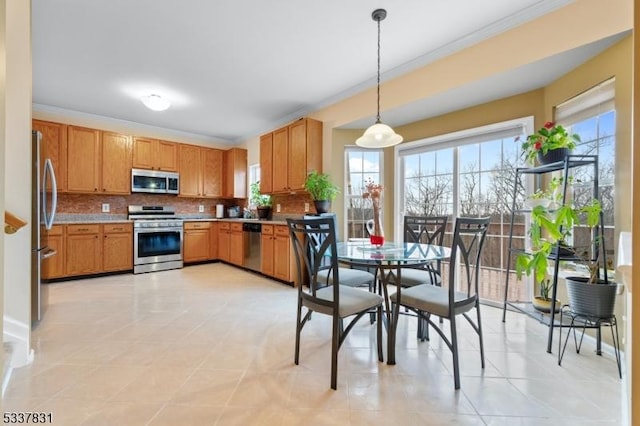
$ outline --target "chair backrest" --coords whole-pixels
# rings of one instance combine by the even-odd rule
[[[295,255],[299,284],[298,288],[305,298],[314,298],[318,284],[318,272],[328,269],[328,275],[332,280],[319,280],[324,283],[328,281],[335,283],[339,282],[338,272],[337,247],[334,218],[315,217],[310,219],[287,219],[291,239]],[[339,304],[339,295],[338,286],[334,286],[334,301]],[[308,281],[309,285],[309,293],[304,292],[302,283]]]
[[[442,245],[445,230],[448,218],[447,216],[404,216],[404,241],[426,244]]]
[[[411,243],[432,244],[442,246],[448,218],[447,216],[404,216],[404,242]],[[441,271],[441,261],[437,261],[435,269],[439,274]]]
[[[481,257],[486,235],[490,221],[490,217],[483,218],[457,218],[455,224],[449,268],[449,282],[450,304],[453,305],[453,294],[456,289],[456,271],[460,272],[458,291],[464,292],[469,300],[475,301],[478,297],[478,291]],[[460,262],[456,268],[456,261],[459,255]]]

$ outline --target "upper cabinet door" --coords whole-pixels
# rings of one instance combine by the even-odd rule
[[[157,145],[157,140],[138,137],[134,137],[133,144],[133,162],[132,164],[134,168],[147,169],[153,169],[154,165],[155,152]]]
[[[288,128],[286,127],[277,130],[273,132],[273,183],[273,192],[284,192],[288,190],[288,139],[289,135]]]
[[[110,132],[102,132],[102,192],[112,194],[130,194],[131,184],[132,150],[130,137]]]
[[[246,198],[247,172],[247,150],[240,148],[233,148],[224,152],[224,166],[225,170],[224,193],[224,197],[229,198]]]
[[[66,192],[67,188],[67,125],[37,120],[32,121],[33,130],[37,130],[42,134],[41,153],[43,159],[47,158],[51,159],[56,176],[57,188],[58,192]]]
[[[156,155],[156,167],[158,170],[176,172],[178,171],[178,144],[171,142],[159,140],[157,144]]]
[[[68,148],[68,164],[73,165],[68,169],[67,178],[68,192],[97,193],[101,187],[100,176],[101,151],[100,146],[100,131],[93,129],[72,126],[68,126],[68,134],[67,138]]]
[[[290,190],[303,190],[307,174],[307,151],[306,147],[307,143],[306,133],[307,129],[306,120],[301,120],[289,126],[289,156],[288,179],[288,186]]]
[[[202,189],[200,172],[201,168],[200,147],[189,145],[180,145],[179,153],[180,175],[180,187],[179,191],[181,196],[196,197],[202,196]]]
[[[203,195],[206,197],[221,197],[223,190],[223,151],[211,148],[203,148],[201,152],[202,168],[201,175],[202,173]]]
[[[273,192],[273,132],[265,135],[261,136],[260,141],[260,192],[268,194]]]

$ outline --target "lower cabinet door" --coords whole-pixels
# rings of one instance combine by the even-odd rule
[[[90,234],[68,235],[66,241],[66,275],[70,276],[74,275],[93,274],[101,272],[102,268],[101,264],[102,254],[102,242],[98,233],[94,234]]]
[[[204,261],[209,259],[210,253],[210,236],[209,229],[200,229],[198,230],[189,230],[184,232],[184,262]]]
[[[129,270],[133,268],[133,240],[131,232],[126,233],[114,233],[104,234],[103,241],[103,271],[106,272]]]

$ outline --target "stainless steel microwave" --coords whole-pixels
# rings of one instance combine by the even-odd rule
[[[136,169],[132,169],[131,182],[131,192],[155,193],[166,194],[179,194],[179,173]]]

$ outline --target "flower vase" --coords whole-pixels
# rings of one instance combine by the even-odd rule
[[[372,246],[379,247],[383,246],[384,242],[384,234],[380,214],[381,216],[381,211],[379,202],[379,198],[372,198],[373,206],[373,218],[366,222],[367,230],[370,235],[370,242]]]

